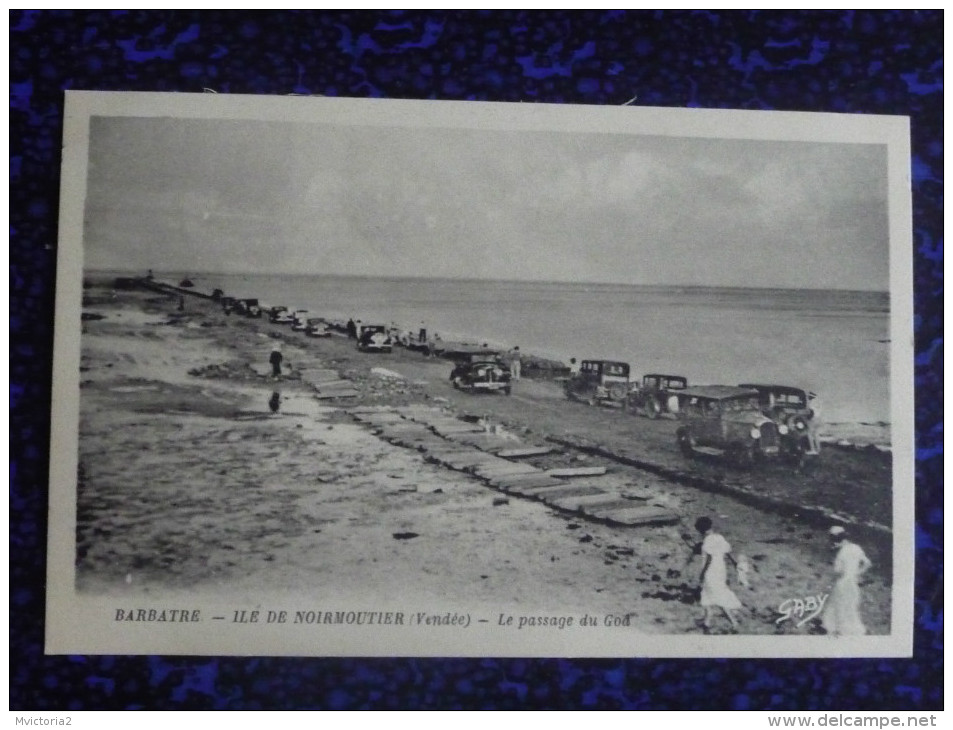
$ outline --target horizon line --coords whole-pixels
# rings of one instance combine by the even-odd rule
[[[891,294],[889,289],[861,289],[846,287],[802,287],[771,285],[746,285],[682,283],[675,282],[641,283],[617,281],[586,281],[566,279],[526,279],[482,278],[463,276],[427,276],[405,275],[363,274],[352,274],[328,272],[246,271],[173,270],[169,269],[159,271],[165,273],[199,276],[205,275],[220,276],[255,276],[314,277],[321,276],[360,279],[390,279],[414,281],[435,280],[470,282],[487,282],[529,284],[559,284],[613,286],[626,286],[650,288],[721,289],[799,291],[835,291]],[[139,272],[144,276],[145,272],[138,268],[108,268],[88,269],[83,273],[112,272],[134,273]]]

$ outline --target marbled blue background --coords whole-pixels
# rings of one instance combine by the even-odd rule
[[[281,12],[13,12],[10,17],[11,559],[10,595],[11,709],[354,708],[930,709],[942,708],[942,63],[942,11],[836,12]],[[63,89],[199,92],[207,86],[221,93],[310,94],[620,105],[636,96],[635,105],[792,110],[907,115],[912,117],[916,323],[917,541],[915,657],[911,660],[478,660],[94,657],[46,657],[42,655],[52,328]]]

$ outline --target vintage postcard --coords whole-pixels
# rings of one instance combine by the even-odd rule
[[[67,92],[56,308],[47,631],[47,653],[346,656],[725,657],[909,656],[913,647],[913,394],[910,160],[906,117],[255,96]]]

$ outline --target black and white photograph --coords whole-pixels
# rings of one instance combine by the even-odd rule
[[[47,653],[331,656],[760,657],[909,656],[913,649],[913,325],[909,131],[907,118],[804,113],[200,94],[68,92],[63,157],[53,391]]]

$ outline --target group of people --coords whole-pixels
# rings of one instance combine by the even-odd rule
[[[699,602],[703,610],[702,625],[706,630],[711,628],[713,615],[717,609],[726,617],[733,632],[738,631],[739,623],[737,613],[742,607],[742,602],[728,584],[727,562],[731,562],[736,568],[739,584],[748,587],[750,565],[744,556],[734,557],[731,546],[727,539],[713,529],[713,521],[708,517],[699,517],[694,526],[703,539],[696,547],[689,561],[698,553],[703,557],[703,564],[699,577],[700,590]],[[820,617],[822,626],[828,635],[853,636],[867,634],[860,612],[861,597],[860,580],[872,564],[862,548],[850,539],[844,526],[834,526],[829,529],[831,544],[836,551],[833,563],[834,581]]]

